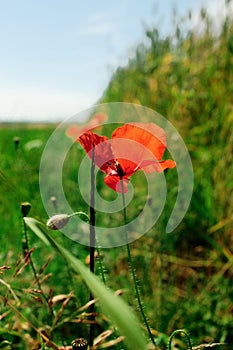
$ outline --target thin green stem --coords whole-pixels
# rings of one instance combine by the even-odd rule
[[[26,224],[24,220],[22,220],[23,224],[23,228],[24,238],[22,242],[23,246],[23,251],[24,257],[26,256],[29,251],[29,247],[28,236],[27,228]],[[46,302],[48,302],[48,301],[44,293],[37,275],[36,269],[33,262],[31,255],[30,257],[30,264],[35,280],[37,284],[38,289],[41,291],[41,295],[42,295]]]
[[[104,269],[101,258],[101,253],[100,248],[98,244],[98,240],[97,243],[97,244],[96,248],[98,256],[98,261],[97,259],[99,269],[103,283],[106,284],[105,274],[104,273]]]
[[[45,302],[47,303],[51,318],[52,321],[53,315],[54,317],[52,306],[51,308],[49,304],[49,300],[46,296],[44,292],[38,277],[37,274],[36,268],[35,267],[31,255],[30,258],[30,265],[36,282],[39,290],[41,291],[41,294]],[[22,240],[23,250],[24,258],[26,255],[29,251],[29,246],[28,233],[26,224],[24,220],[24,215],[22,220],[23,224],[23,229],[24,239]]]
[[[138,285],[135,270],[133,265],[132,254],[131,256],[130,246],[128,242],[128,236],[127,229],[125,229],[126,249],[127,247],[128,260],[130,267],[131,272],[134,286],[135,290],[135,293],[140,311],[149,336],[154,346],[155,345],[156,347],[156,344],[153,336],[150,329],[145,313],[143,307],[141,299]],[[127,223],[126,206],[124,188],[123,180],[122,177],[120,181],[121,183],[122,200],[123,206],[123,210],[124,224],[126,227]]]
[[[173,337],[177,334],[179,333],[183,333],[185,336],[188,342],[189,350],[192,350],[193,349],[192,346],[190,337],[186,331],[182,329],[177,329],[179,330],[175,330],[171,335],[169,339],[168,348],[168,350],[171,350],[171,346]]]
[[[94,273],[95,267],[95,246],[96,242],[95,231],[95,168],[94,149],[94,145],[92,149],[91,171],[91,180],[90,201],[90,252],[90,271]],[[95,324],[95,317],[94,310],[95,312],[95,307],[94,303],[90,306],[91,320],[89,338],[89,344],[91,348],[93,345],[94,338]],[[94,298],[91,292],[90,293],[90,301],[94,299]]]

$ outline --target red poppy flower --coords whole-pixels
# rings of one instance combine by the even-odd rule
[[[94,157],[95,164],[107,175],[104,181],[106,185],[107,185],[115,191],[121,192],[121,179],[123,182],[124,188],[124,192],[127,192],[127,183],[129,182],[129,178],[138,170],[144,170],[145,173],[157,172],[161,172],[168,168],[174,168],[177,164],[172,160],[162,160],[163,155],[166,148],[166,136],[164,130],[153,123],[130,123],[118,128],[114,131],[110,140],[107,137],[96,134],[89,130],[81,135],[77,140],[83,147],[90,158]]]
[[[86,124],[83,126],[71,125],[66,131],[66,135],[74,140],[76,140],[80,135],[89,130],[91,130],[101,127],[99,126],[107,120],[107,116],[104,114],[99,113],[95,115],[94,115],[92,119]]]

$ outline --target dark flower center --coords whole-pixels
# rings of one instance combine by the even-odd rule
[[[121,178],[125,175],[126,175],[119,162],[116,161],[115,163],[118,176]]]

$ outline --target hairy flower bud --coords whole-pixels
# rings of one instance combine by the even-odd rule
[[[17,150],[19,146],[20,140],[21,139],[17,136],[13,138],[13,141],[15,145],[15,149]]]
[[[59,214],[52,216],[47,222],[47,227],[52,230],[58,230],[62,228],[67,224],[69,220],[69,216],[66,214]]]
[[[27,217],[28,214],[31,208],[31,204],[28,202],[22,202],[21,205],[21,212],[23,216],[23,217]]]
[[[50,199],[50,200],[55,208],[56,206],[57,208],[57,198],[55,196],[51,196]]]

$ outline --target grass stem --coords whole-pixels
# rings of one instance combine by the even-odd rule
[[[23,224],[23,233],[24,237],[22,241],[23,254],[25,258],[26,256],[29,251],[29,244],[27,228],[26,224],[24,220],[22,220]],[[43,297],[46,302],[47,303],[48,303],[48,299],[45,295],[42,288],[41,284],[37,275],[37,272],[35,267],[31,255],[30,258],[30,265],[38,288],[41,292],[42,297]]]

